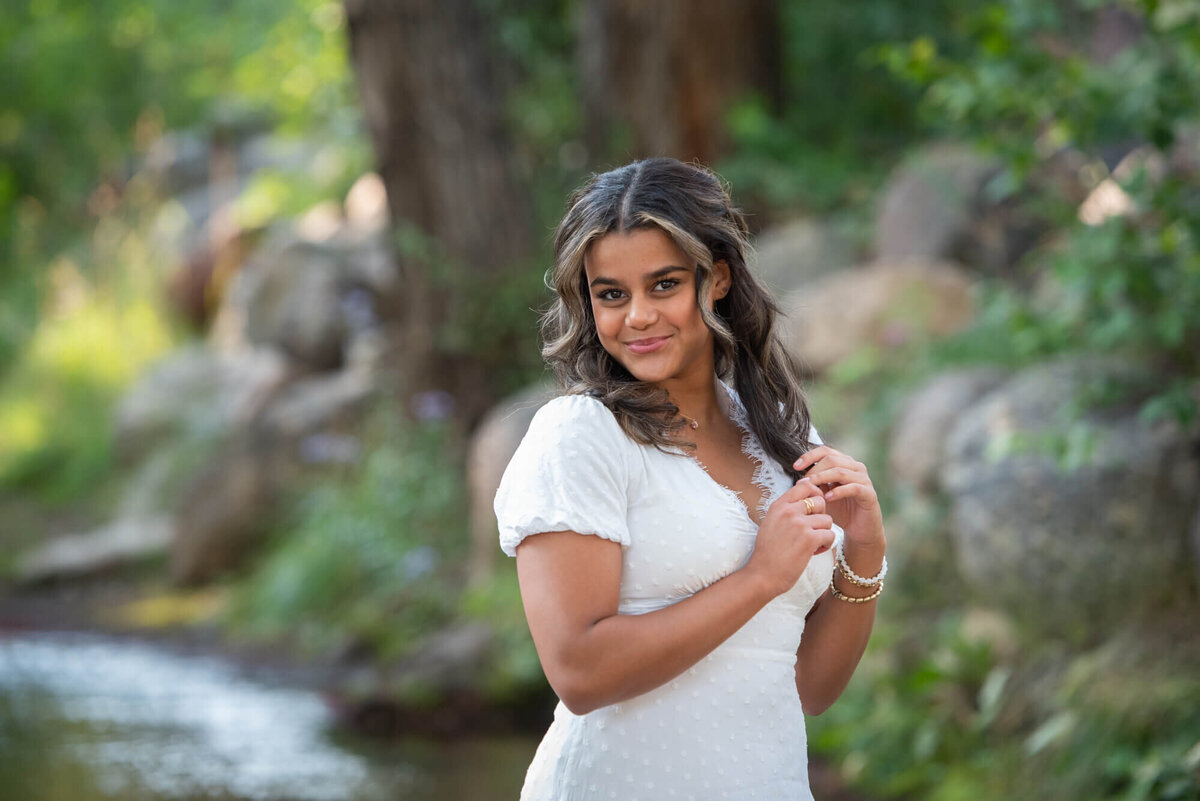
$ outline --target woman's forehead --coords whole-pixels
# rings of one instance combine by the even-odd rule
[[[626,231],[608,233],[593,242],[584,253],[584,267],[590,279],[602,274],[609,277],[631,278],[651,273],[666,267],[676,267],[686,269],[694,267],[690,258],[667,233],[656,227],[645,227]]]

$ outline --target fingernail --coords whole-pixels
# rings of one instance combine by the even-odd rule
[[[832,491],[828,492],[827,491],[824,495],[825,499],[832,499]]]

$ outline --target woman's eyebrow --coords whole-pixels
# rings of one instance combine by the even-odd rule
[[[675,265],[669,265],[660,268],[646,275],[644,280],[651,281],[656,281],[674,272],[681,271],[687,271],[687,268]],[[619,286],[620,282],[615,279],[601,276],[598,276],[589,283],[589,287],[594,287],[598,285],[610,285]]]

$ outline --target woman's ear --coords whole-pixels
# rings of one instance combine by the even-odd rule
[[[712,268],[712,280],[709,297],[711,303],[721,299],[727,295],[731,286],[731,272],[728,263],[724,259],[714,262]]]

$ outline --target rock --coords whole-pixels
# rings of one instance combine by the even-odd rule
[[[906,485],[919,492],[930,492],[935,489],[939,472],[944,460],[944,445],[952,423],[979,397],[996,386],[1007,375],[1004,370],[986,366],[956,370],[936,375],[910,395],[893,427],[889,450],[889,476],[895,482]]]
[[[1081,418],[1098,432],[1091,462],[1065,473],[1051,456],[1037,450],[1013,450],[1007,446],[1022,439],[1034,441],[1077,421],[1056,418],[1056,413],[1089,381],[1104,376],[1135,388],[1155,379],[1146,370],[1122,363],[1058,361],[1029,368],[1011,377],[968,409],[950,433],[940,482],[951,498],[951,529],[959,571],[977,595],[1036,626],[1066,634],[1097,634],[1114,622],[1193,594],[1195,578],[1185,544],[1200,483],[1200,467],[1188,437],[1169,421],[1151,425],[1138,420],[1135,404],[1089,412]]]
[[[121,519],[89,532],[57,537],[18,557],[15,576],[20,583],[33,583],[59,578],[77,578],[115,569],[166,553],[172,537],[172,524],[168,517]]]
[[[370,373],[348,370],[297,380],[281,391],[265,409],[191,478],[175,506],[176,534],[171,551],[171,574],[174,581],[186,584],[209,580],[238,567],[257,544],[271,518],[279,493],[295,485],[311,466],[353,464],[361,458],[364,448],[359,438],[361,421],[375,396],[375,384]]]
[[[374,395],[375,387],[371,375],[363,371],[344,370],[335,373],[318,375],[296,381],[283,390],[265,411],[261,423],[275,434],[294,440],[320,430],[358,422],[363,410]]]
[[[750,268],[773,289],[778,297],[790,291],[807,287],[814,279],[854,264],[853,249],[850,241],[831,227],[811,219],[798,219],[781,226],[768,229],[760,234],[751,255]]]
[[[346,220],[352,227],[365,232],[375,232],[385,230],[389,223],[389,213],[386,188],[381,176],[373,172],[368,172],[358,178],[348,192],[344,203]]]
[[[1079,206],[1077,216],[1080,221],[1091,226],[1101,225],[1111,218],[1135,215],[1141,211],[1132,197],[1124,190],[1123,185],[1135,180],[1138,175],[1143,173],[1152,184],[1159,184],[1165,176],[1170,165],[1166,157],[1156,147],[1144,145],[1135,148],[1126,153],[1113,169],[1111,177],[1104,178],[1087,196]]]
[[[469,444],[466,470],[469,495],[469,521],[471,544],[468,571],[468,583],[473,586],[491,578],[495,561],[499,554],[498,533],[493,503],[503,473],[538,409],[557,393],[552,385],[539,384],[504,399],[489,411],[476,429]]]
[[[128,463],[159,447],[166,438],[180,434],[201,438],[220,438],[251,420],[288,378],[287,364],[278,352],[270,349],[259,349],[230,354],[218,354],[200,346],[189,346],[174,352],[147,371],[120,400],[116,414],[116,449],[122,460]]]
[[[179,584],[193,584],[213,579],[235,568],[258,543],[268,523],[281,487],[285,483],[284,464],[276,445],[264,437],[237,440],[216,456],[190,483],[174,515],[175,531],[170,550],[170,572],[172,580]]]
[[[884,351],[958,332],[975,316],[970,280],[958,267],[949,263],[911,260],[898,263],[882,262],[825,277],[806,289],[789,293],[781,303],[786,319],[783,324],[784,337],[792,352],[808,370],[819,373],[866,347],[874,347]]]
[[[132,519],[168,515],[176,508],[188,484],[209,459],[222,447],[232,432],[224,432],[219,435],[201,434],[166,438],[132,468],[124,482],[116,517]]]
[[[219,351],[234,352],[250,346],[271,346],[279,349],[295,360],[317,370],[334,369],[344,364],[354,336],[382,325],[387,297],[396,290],[396,275],[390,250],[383,232],[363,234],[344,227],[325,231],[323,241],[310,241],[299,236],[288,226],[273,230],[264,243],[236,277],[225,296],[213,326],[212,341]]]
[[[1117,57],[1145,38],[1145,17],[1116,5],[1097,7],[1086,43],[1088,55],[1091,61],[1101,65],[1111,64]]]
[[[445,736],[480,730],[496,724],[498,708],[483,695],[495,666],[495,635],[488,624],[466,622],[438,631],[413,646],[411,654],[394,666],[366,665],[348,675],[327,697],[337,719],[346,728],[377,737],[419,734]]]
[[[972,209],[985,183],[998,170],[995,162],[964,146],[952,144],[939,144],[928,147],[909,158],[889,179],[882,193],[875,226],[874,250],[877,258],[891,260],[915,257],[938,259],[950,257],[968,225]]]
[[[214,336],[220,349],[234,350],[247,345],[258,347],[266,346],[278,349],[296,361],[316,369],[336,369],[343,361],[343,341],[348,332],[340,304],[343,269],[339,258],[330,248],[276,232],[251,258],[231,285],[214,323]]]
[[[165,193],[175,195],[187,190],[207,186],[209,174],[209,141],[195,131],[172,131],[164,134],[153,142],[147,150],[145,168],[154,175]]]
[[[330,159],[334,149],[311,141],[269,133],[260,133],[247,139],[238,146],[238,160],[241,172],[253,174],[263,170],[275,170],[292,174],[303,174],[316,177],[317,167]]]
[[[917,152],[894,172],[881,194],[875,225],[874,250],[876,259],[892,261],[910,258],[957,261],[970,270],[1009,276],[1011,266],[1032,246],[1045,227],[1024,195],[997,193],[991,182],[1001,174],[998,162],[961,145],[940,142]]]

